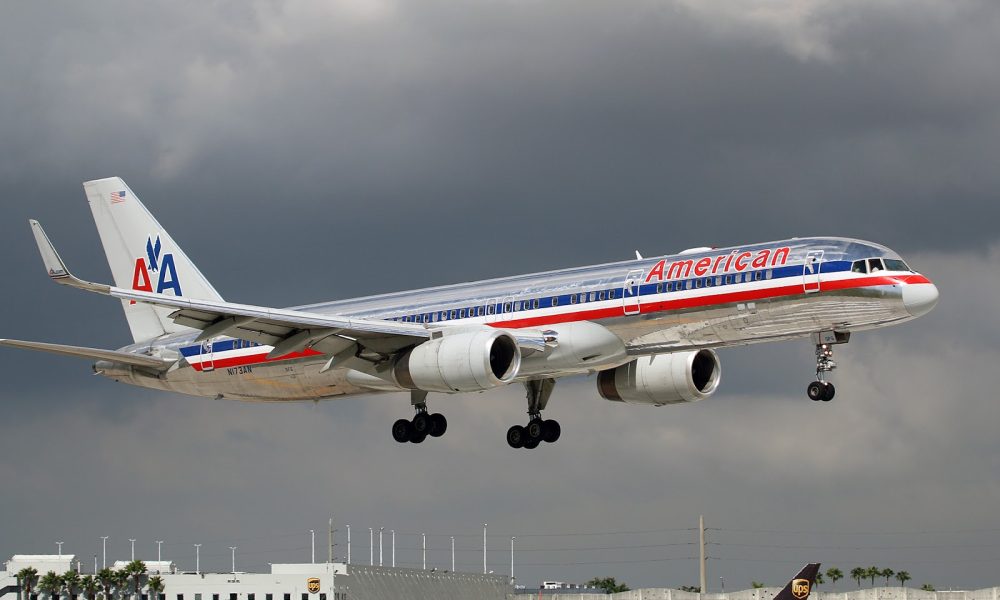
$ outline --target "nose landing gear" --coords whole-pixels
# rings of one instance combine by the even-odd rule
[[[437,413],[428,413],[426,402],[427,391],[411,391],[411,402],[416,412],[412,420],[400,419],[395,422],[392,427],[392,435],[395,441],[402,443],[410,442],[418,444],[423,442],[428,437],[441,437],[447,431],[447,421],[443,414]]]
[[[836,392],[834,384],[826,380],[826,374],[836,369],[837,365],[833,358],[833,345],[849,342],[850,332],[840,332],[830,331],[813,334],[813,340],[816,346],[816,381],[811,382],[807,387],[807,396],[814,401],[831,401],[834,397]]]
[[[558,440],[561,434],[561,425],[556,421],[543,419],[540,412],[545,408],[555,383],[555,379],[545,379],[525,382],[528,404],[529,423],[525,426],[515,425],[508,429],[506,438],[509,445],[513,448],[523,448],[532,449],[537,447],[541,442],[552,443]]]

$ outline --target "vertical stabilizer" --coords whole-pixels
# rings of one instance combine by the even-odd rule
[[[221,297],[189,258],[146,208],[121,178],[113,177],[83,183],[84,187],[113,277],[116,287],[161,293],[200,299],[222,301]],[[173,323],[167,316],[171,310],[123,300],[123,308],[134,339],[138,342],[187,329]]]
[[[815,584],[816,578],[820,567],[820,563],[809,563],[803,567],[800,571],[774,598],[774,600],[807,600]]]

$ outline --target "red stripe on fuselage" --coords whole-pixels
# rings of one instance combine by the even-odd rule
[[[535,327],[582,320],[595,320],[683,309],[705,307],[731,303],[753,301],[804,294],[804,285],[800,281],[795,284],[754,290],[738,291],[671,300],[647,302],[640,305],[640,313],[625,315],[621,304],[612,307],[533,317],[488,323],[492,327],[514,328]],[[862,277],[852,279],[821,282],[821,291],[827,291],[900,284],[931,283],[928,279],[921,275]]]
[[[267,358],[267,352],[249,355],[233,357],[226,357],[212,360],[213,369],[228,368],[238,366],[253,365],[271,362],[282,361],[315,356],[323,354],[311,348],[304,351],[287,354],[276,358]],[[196,371],[203,371],[203,363],[189,363]]]

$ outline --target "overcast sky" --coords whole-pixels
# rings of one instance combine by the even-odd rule
[[[508,572],[509,535],[518,535],[517,575],[522,584],[613,575],[635,587],[696,585],[696,518],[704,513],[710,530],[709,590],[748,588],[752,579],[777,586],[807,560],[844,569],[874,564],[910,571],[914,583],[966,589],[1000,584],[1000,457],[998,385],[1000,197],[1000,4],[984,1],[675,0],[619,2],[256,1],[146,3],[99,1],[7,3],[0,11],[0,234],[5,244],[0,336],[106,347],[131,341],[118,303],[48,283],[25,220],[39,217],[73,269],[90,280],[111,280],[80,184],[89,178],[123,176],[228,300],[279,306],[627,258],[638,248],[645,255],[806,235],[850,235],[890,245],[941,287],[942,303],[926,317],[893,329],[864,333],[837,350],[836,401],[808,402],[814,352],[807,341],[723,351],[723,386],[704,403],[655,409],[606,403],[584,377],[560,382],[546,415],[562,422],[563,439],[532,452],[509,450],[503,432],[525,415],[521,388],[430,400],[451,423],[446,437],[417,446],[393,443],[389,425],[411,411],[406,395],[372,396],[315,405],[246,405],[143,391],[90,376],[87,361],[3,349],[0,405],[5,425],[0,441],[0,554],[54,552],[59,539],[90,568],[102,535],[111,535],[110,558],[126,558],[131,537],[141,558],[155,557],[155,539],[182,568],[193,568],[193,543],[202,543],[203,567],[228,569],[231,544],[241,570],[309,558],[309,529],[317,529],[320,557],[328,517],[337,519],[338,557],[346,553],[344,525],[352,525],[354,559],[368,560],[368,527],[397,529],[397,563],[419,564],[419,532],[428,532],[431,565],[447,567],[449,536],[457,535],[459,569],[481,569],[481,525],[489,522],[489,568]]]

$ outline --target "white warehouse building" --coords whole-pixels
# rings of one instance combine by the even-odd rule
[[[269,573],[210,573],[178,572],[170,561],[146,561],[149,575],[160,575],[165,588],[156,600],[365,600],[432,599],[503,600],[514,591],[507,576],[334,563],[272,564]],[[30,598],[21,598],[17,573],[24,567],[34,567],[40,577],[49,571],[61,574],[76,567],[75,556],[15,555],[0,573],[0,600],[87,600],[79,590],[71,597],[51,598],[34,588]],[[151,600],[144,588],[138,600]],[[117,570],[128,563],[122,562],[114,565]]]

